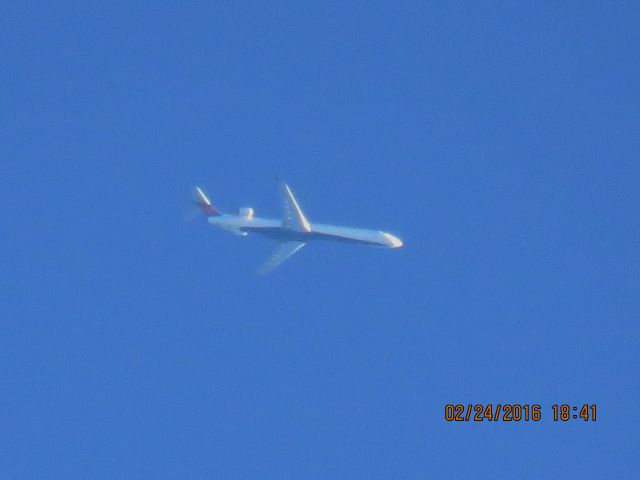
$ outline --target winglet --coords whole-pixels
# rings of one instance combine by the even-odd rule
[[[289,187],[286,183],[282,183],[282,194],[284,215],[283,218],[283,227],[292,230],[304,232],[311,232],[311,227]]]

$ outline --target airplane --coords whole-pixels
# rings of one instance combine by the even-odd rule
[[[279,241],[279,245],[268,261],[259,268],[258,273],[265,274],[278,266],[302,248],[310,241],[331,241],[344,242],[391,248],[398,248],[403,246],[403,242],[397,237],[384,231],[323,224],[311,224],[307,219],[288,185],[282,181],[280,186],[284,214],[282,219],[260,218],[255,216],[254,208],[246,207],[239,208],[237,214],[226,214],[217,209],[200,187],[194,187],[194,191],[197,205],[210,224],[241,236],[246,236],[250,233],[255,233]]]

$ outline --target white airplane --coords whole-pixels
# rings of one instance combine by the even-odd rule
[[[201,188],[195,186],[196,203],[210,224],[244,237],[250,233],[259,234],[280,241],[279,246],[268,261],[258,270],[259,274],[264,274],[275,268],[311,241],[317,240],[346,242],[391,248],[403,247],[403,243],[398,237],[383,231],[322,224],[311,224],[306,218],[288,185],[282,182],[281,188],[284,213],[283,219],[260,218],[255,216],[253,208],[245,207],[239,209],[237,214],[222,214],[211,202]]]

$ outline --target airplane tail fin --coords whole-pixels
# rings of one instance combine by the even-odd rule
[[[195,199],[195,203],[201,211],[205,216],[217,216],[221,214],[221,213],[212,203],[206,195],[200,188],[196,186],[193,190]]]

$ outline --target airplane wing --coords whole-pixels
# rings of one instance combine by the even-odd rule
[[[282,188],[283,209],[284,211],[282,227],[288,229],[303,232],[311,232],[311,227],[299,206],[288,185],[283,183]]]
[[[306,244],[306,242],[296,241],[285,241],[280,243],[280,244],[267,262],[259,268],[257,273],[261,275],[265,274],[274,269],[299,250]]]

